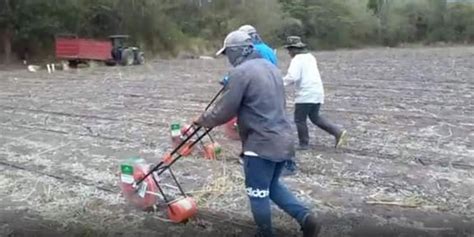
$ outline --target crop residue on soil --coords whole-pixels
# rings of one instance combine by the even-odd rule
[[[170,147],[169,126],[173,121],[187,122],[199,114],[219,88],[218,80],[228,68],[227,60],[158,60],[143,66],[121,67],[98,67],[51,73],[14,69],[0,72],[0,236],[41,233],[45,236],[62,236],[72,233],[88,236],[120,235],[189,236],[223,236],[232,234],[246,236],[253,231],[252,220],[243,186],[244,179],[237,157],[240,146],[238,142],[227,139],[220,128],[212,134],[223,145],[224,153],[215,161],[206,161],[199,155],[184,158],[173,167],[185,190],[197,199],[201,213],[185,225],[174,225],[166,222],[163,212],[147,213],[131,209],[121,198],[117,184],[120,160],[139,154],[150,162],[157,162]],[[340,150],[333,150],[333,138],[310,124],[313,151],[297,152],[298,174],[284,178],[289,187],[318,213],[325,225],[322,236],[473,236],[474,210],[474,106],[473,101],[474,47],[455,47],[449,48],[393,49],[369,49],[349,51],[316,52],[327,96],[322,113],[349,130],[348,143]],[[296,223],[275,207],[274,222],[284,237],[299,233]],[[294,90],[288,88],[288,115],[292,118]],[[286,72],[289,61],[288,55],[280,55],[282,73]]]

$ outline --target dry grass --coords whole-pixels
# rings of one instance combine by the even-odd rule
[[[473,216],[474,204],[472,186],[474,182],[472,153],[472,84],[472,47],[459,49],[413,50],[398,49],[390,50],[368,49],[364,50],[316,53],[327,92],[327,101],[321,112],[349,129],[348,143],[340,150],[332,150],[333,138],[310,124],[311,142],[316,145],[313,151],[297,153],[299,172],[294,176],[285,178],[285,182],[303,200],[315,210],[323,214],[331,211],[342,219],[349,214],[364,216],[367,209],[378,222],[384,223],[386,206],[367,205],[366,201],[389,206],[395,217],[390,222],[404,221],[404,209],[396,206],[410,206],[410,212],[417,212],[417,218],[423,220],[429,215],[450,214],[468,218]],[[186,122],[200,113],[208,100],[219,88],[216,78],[220,78],[227,68],[226,60],[161,60],[145,66],[84,69],[53,74],[16,71],[0,72],[5,80],[0,80],[0,161],[26,168],[21,170],[0,167],[0,199],[9,209],[32,209],[43,218],[55,221],[63,226],[79,224],[93,228],[112,226],[135,228],[151,217],[161,218],[163,213],[149,214],[130,209],[118,192],[116,172],[122,159],[139,154],[145,156],[150,163],[155,163],[169,147],[168,124],[172,121]],[[181,160],[174,171],[189,193],[196,198],[201,208],[207,208],[217,213],[235,213],[250,217],[247,197],[243,187],[242,167],[235,162],[240,149],[240,143],[224,139],[222,131],[215,131],[215,139],[221,143],[225,154],[216,161],[207,161],[197,156]],[[287,215],[277,211],[275,221],[283,226],[293,226]],[[293,91],[288,89],[288,113],[293,113]],[[288,65],[288,58],[282,57],[282,69]],[[348,220],[344,230],[351,228]],[[456,59],[456,68],[450,65]]]

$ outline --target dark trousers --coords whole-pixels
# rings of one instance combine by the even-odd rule
[[[251,211],[259,231],[259,236],[273,236],[271,217],[271,208],[270,201],[272,201],[280,208],[296,220],[301,226],[310,212],[310,210],[301,203],[291,191],[286,188],[284,184],[280,182],[280,177],[286,162],[274,162],[260,157],[248,156],[243,156],[244,163],[245,185],[247,194],[250,200]]]
[[[295,105],[294,120],[296,124],[299,141],[300,145],[309,145],[309,134],[307,124],[307,118],[309,117],[310,121],[315,125],[332,135],[336,137],[341,134],[341,129],[334,124],[330,122],[327,118],[320,116],[319,112],[321,104],[309,103],[297,103]]]

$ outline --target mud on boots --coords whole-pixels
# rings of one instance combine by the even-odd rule
[[[288,36],[285,47],[292,58],[286,76],[283,78],[285,86],[291,85],[295,85],[296,91],[294,119],[297,129],[299,144],[299,149],[304,150],[309,149],[309,137],[307,123],[308,117],[312,123],[328,133],[334,136],[335,140],[335,148],[339,148],[345,140],[347,134],[346,130],[337,126],[326,118],[320,115],[320,110],[325,98],[324,89],[315,56],[308,51],[306,45],[302,42],[300,37],[296,36]]]
[[[285,186],[280,178],[287,161],[293,160],[295,156],[293,130],[290,119],[286,116],[284,87],[282,77],[278,68],[255,52],[250,36],[242,31],[235,31],[228,34],[224,41],[223,47],[215,55],[225,55],[233,67],[228,74],[229,79],[219,100],[211,110],[206,111],[193,121],[196,125],[211,128],[224,124],[237,115],[242,147],[241,156],[244,162],[243,167],[245,179],[245,191],[249,199],[251,211],[260,236],[273,236],[270,200],[298,222],[305,236],[316,236],[319,226],[309,208],[303,205],[291,191]]]

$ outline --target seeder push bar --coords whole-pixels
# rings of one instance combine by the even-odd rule
[[[174,149],[171,153],[167,153],[159,163],[142,178],[135,184],[139,186],[141,182],[149,176],[150,176],[152,172],[159,171],[158,175],[162,173],[167,169],[170,169],[171,165],[172,165],[183,156],[182,154],[178,154],[177,158],[172,158],[172,156],[178,153],[178,152],[189,140],[193,136],[203,127],[199,126],[183,141],[176,147]],[[195,145],[197,143],[212,130],[212,128],[205,130],[205,133],[201,134],[198,138],[189,145],[189,149]]]

